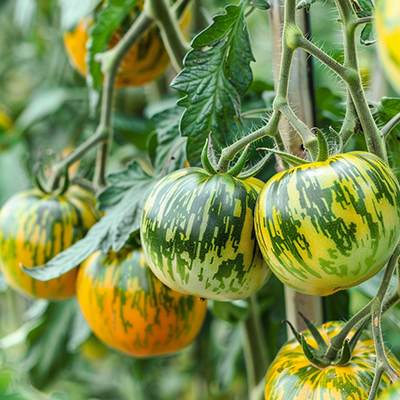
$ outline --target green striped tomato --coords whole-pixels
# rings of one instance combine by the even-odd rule
[[[292,339],[283,346],[269,368],[266,376],[265,395],[265,400],[323,400],[327,399],[342,400],[367,400],[375,372],[376,357],[373,339],[364,333],[360,341],[356,344],[351,361],[346,366],[332,366],[322,369],[314,367],[304,355],[302,348],[296,339]],[[338,322],[330,322],[319,328],[328,345],[330,339],[338,333],[343,325]],[[388,351],[388,357],[392,366],[400,372],[400,362]],[[317,348],[317,344],[308,330],[302,334],[311,346]],[[390,384],[389,377],[385,373],[379,387],[383,389]],[[350,339],[354,332],[349,335]]]
[[[381,394],[381,396],[379,396],[379,400],[400,400],[400,381],[397,381],[389,387],[383,390]]]
[[[163,178],[155,187],[148,197],[142,214],[141,237],[143,248],[150,267],[158,278],[172,289],[210,299],[225,301],[245,298],[258,290],[268,279],[270,272],[262,257],[257,244],[254,231],[254,210],[258,194],[263,186],[262,182],[254,178],[241,180],[226,174],[209,175],[206,171],[198,168],[186,168],[174,172]]]
[[[80,267],[77,279],[77,297],[83,314],[97,337],[110,347],[136,357],[149,357],[173,353],[187,346],[197,335],[202,325],[206,312],[207,302],[195,297],[179,293],[170,289],[157,279],[148,267],[145,261],[142,250],[138,248],[126,248],[117,253],[111,252],[104,254],[99,251],[88,258]]]
[[[355,286],[376,274],[388,260],[400,238],[400,190],[398,182],[388,166],[377,156],[364,152],[354,152],[334,156],[323,162],[318,162],[296,167],[275,175],[265,186],[260,194],[256,209],[255,227],[258,242],[265,258],[272,270],[282,282],[298,291],[309,294],[325,296],[340,290]]]
[[[96,200],[90,193],[78,186],[71,186],[65,194],[57,196],[46,194],[37,189],[29,190],[18,194],[10,198],[0,211],[0,268],[10,286],[22,293],[31,297],[53,300],[60,300],[73,296],[75,292],[75,284],[77,268],[62,276],[46,282],[37,281],[21,270],[20,264],[29,267],[39,266],[44,264],[56,255],[84,237],[88,231],[99,219],[99,213],[95,208]]]

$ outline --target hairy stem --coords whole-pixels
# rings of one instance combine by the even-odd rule
[[[381,131],[385,139],[387,138],[387,137],[395,126],[400,122],[400,113],[399,113],[393,117],[382,129]]]
[[[364,320],[367,316],[374,316],[373,312],[377,308],[381,309],[385,297],[390,285],[400,252],[400,247],[398,244],[386,267],[385,272],[378,290],[377,293],[373,299],[350,319],[339,333],[331,339],[331,344],[325,356],[329,359],[335,359],[337,353],[342,347],[344,341],[350,332],[352,330]]]
[[[148,0],[145,4],[145,10],[155,21],[160,29],[162,38],[174,68],[177,73],[183,68],[183,60],[186,54],[191,48],[189,44],[184,37],[174,12],[168,0]]]
[[[356,38],[355,32],[358,25],[358,18],[352,4],[349,0],[335,0],[338,8],[342,24],[344,43],[344,66],[349,68],[346,79],[347,86],[350,93],[362,127],[365,137],[368,151],[377,155],[387,162],[387,155],[385,143],[383,136],[376,124],[374,120],[366,99],[365,93],[363,89],[359,69],[357,53]]]
[[[252,295],[249,299],[251,313],[249,319],[241,323],[241,332],[243,340],[243,348],[245,360],[248,384],[249,398],[251,397],[251,393],[254,392],[259,382],[263,380],[268,367],[268,355],[266,351],[266,343],[263,332],[260,312],[257,300],[256,295]]]

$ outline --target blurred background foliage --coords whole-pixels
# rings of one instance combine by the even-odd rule
[[[55,303],[28,300],[7,287],[7,283],[0,278],[0,399],[121,400],[178,399],[187,400],[243,400],[247,398],[245,369],[241,339],[241,327],[249,312],[245,301],[226,303],[210,302],[209,312],[201,332],[193,344],[176,355],[151,359],[134,359],[107,348],[92,334],[79,309],[76,299]],[[37,161],[50,162],[85,140],[95,129],[99,115],[89,110],[87,83],[70,65],[63,45],[63,33],[61,27],[61,0],[0,0],[0,206],[13,194],[32,186],[31,170]],[[119,170],[131,159],[141,159],[152,153],[154,128],[148,117],[154,108],[177,99],[177,94],[167,87],[175,74],[170,68],[159,81],[141,87],[118,90],[114,122],[115,134],[109,171]],[[252,66],[255,80],[242,102],[247,127],[260,126],[264,114],[249,111],[270,109],[274,90],[271,38],[267,13],[257,11],[248,20],[256,62]],[[383,76],[374,46],[360,48],[361,71],[369,99],[379,121],[384,123],[400,110],[399,100],[381,100],[382,96],[393,96],[393,92]],[[258,294],[269,357],[273,358],[286,339],[286,328],[280,322],[285,318],[283,287],[273,276]],[[326,68],[314,62],[318,127],[326,131],[330,125],[336,127],[344,115],[345,88]],[[311,9],[312,35],[316,43],[341,60],[341,36],[333,1],[316,2]],[[378,276],[358,287],[324,299],[325,320],[345,320],[370,299],[380,280]],[[396,309],[385,317],[386,339],[393,351],[400,357],[400,342],[395,338],[400,332],[400,309]],[[390,135],[388,144],[392,166],[400,173],[399,130]],[[197,31],[212,14],[229,2],[205,0],[201,4],[202,17]],[[94,155],[91,151],[79,165],[79,173],[87,178],[91,177]],[[362,148],[363,138],[352,138],[347,149]],[[272,161],[263,173],[263,180],[275,172]]]

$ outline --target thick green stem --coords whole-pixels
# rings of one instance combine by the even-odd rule
[[[335,359],[338,352],[342,347],[344,341],[351,331],[364,320],[364,319],[372,314],[376,307],[381,308],[390,285],[400,252],[400,246],[397,246],[386,267],[385,272],[377,293],[373,299],[349,320],[339,334],[338,334],[331,339],[331,344],[325,356],[328,359]]]
[[[235,156],[249,144],[253,142],[266,136],[274,137],[276,142],[277,142],[278,148],[283,149],[279,146],[283,146],[283,142],[278,130],[280,117],[280,112],[274,111],[270,119],[267,124],[263,127],[242,138],[228,147],[224,148],[222,151],[221,157],[218,164],[218,171],[222,173],[226,172],[230,162],[234,160]]]
[[[395,126],[400,122],[400,113],[399,113],[396,115],[383,127],[381,131],[385,139],[387,138],[387,137]]]
[[[387,153],[384,138],[381,132],[375,122],[367,102],[366,97],[362,85],[358,62],[356,40],[355,32],[358,25],[358,18],[352,4],[349,0],[335,0],[338,8],[342,24],[344,39],[344,66],[349,68],[346,81],[350,93],[364,133],[368,150],[377,155],[387,162]]]
[[[342,143],[343,149],[355,132],[358,122],[359,122],[357,112],[354,105],[353,101],[348,90],[347,96],[346,113],[345,118],[339,133],[342,139]]]
[[[53,166],[53,176],[49,186],[54,190],[58,186],[61,174],[69,166],[80,159],[90,150],[100,143],[104,143],[99,150],[96,166],[94,182],[97,187],[103,187],[105,184],[105,167],[108,156],[109,148],[109,144],[112,140],[113,131],[112,127],[115,81],[119,66],[122,61],[131,48],[150,27],[153,21],[149,16],[142,12],[135,22],[116,46],[104,53],[97,55],[96,60],[102,62],[102,70],[105,75],[105,80],[101,108],[101,113],[100,122],[93,136]]]
[[[184,37],[176,17],[175,13],[167,0],[147,0],[145,3],[145,10],[155,21],[160,29],[162,38],[174,68],[178,73],[183,67],[183,60],[186,54],[190,50],[190,46]]]
[[[241,323],[241,330],[245,360],[248,384],[249,398],[251,398],[251,393],[255,391],[257,386],[264,378],[269,364],[267,350],[267,346],[264,337],[260,313],[256,295],[252,295],[249,299],[251,313],[249,319]]]
[[[312,133],[309,129],[296,115],[288,104],[282,102],[275,106],[281,111],[281,112],[292,126],[300,135],[303,141],[304,146],[310,153],[312,161],[316,161],[318,157],[319,151],[318,141],[316,137]]]

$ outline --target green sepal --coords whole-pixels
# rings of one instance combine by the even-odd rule
[[[350,340],[349,345],[351,353],[355,350],[354,349],[364,330],[370,322],[370,318],[366,318],[360,326],[356,331],[353,336]]]
[[[242,171],[246,163],[247,159],[248,150],[250,146],[251,145],[247,145],[243,151],[241,155],[236,163],[227,173],[229,175],[233,177],[237,177]]]
[[[258,174],[264,167],[266,163],[270,160],[273,155],[273,153],[268,153],[267,155],[263,157],[260,161],[250,168],[240,173],[237,177],[241,179],[246,179],[254,176]]]
[[[60,196],[64,194],[68,189],[70,181],[69,178],[68,167],[66,167],[63,176],[63,181],[61,186],[52,192],[53,195],[56,196]]]
[[[330,157],[337,154],[341,154],[343,151],[343,141],[341,135],[331,126],[329,126],[328,149],[329,147],[329,157]]]
[[[287,320],[283,320],[282,323],[287,323],[290,328],[294,336],[300,345],[301,345],[302,340],[302,336],[301,335],[294,327],[291,322]]]
[[[212,141],[212,132],[210,132],[208,138],[209,142],[207,151],[208,157],[211,163],[214,167],[216,170],[217,168],[217,160],[214,148],[214,145]]]
[[[319,331],[313,323],[309,320],[299,311],[298,313],[306,324],[312,335],[316,341],[317,342],[319,351],[324,352],[329,348]]]
[[[50,190],[49,192],[42,183],[41,181],[40,174],[41,170],[40,168],[42,164],[39,162],[38,162],[34,165],[33,170],[33,180],[34,186],[38,189],[43,193],[48,194],[50,194]]]
[[[208,174],[212,175],[216,175],[218,173],[217,172],[211,162],[208,155],[209,141],[209,139],[207,138],[201,154],[201,160],[203,168]]]
[[[316,129],[318,144],[318,155],[317,162],[321,162],[326,161],[329,157],[329,152],[328,143],[324,135],[318,128],[314,128],[315,131]]]
[[[292,165],[295,166],[310,164],[310,161],[301,158],[278,150],[266,148],[259,148],[256,150],[264,150],[277,155],[283,159],[283,160]]]
[[[317,368],[324,368],[328,366],[330,364],[325,363],[321,360],[317,356],[312,349],[313,349],[307,342],[304,336],[302,334],[301,337],[301,344],[303,351],[304,354],[311,364]]]
[[[337,363],[334,364],[343,366],[349,363],[352,357],[352,351],[349,345],[349,341],[351,341],[347,338],[344,342],[341,353],[341,357]]]

